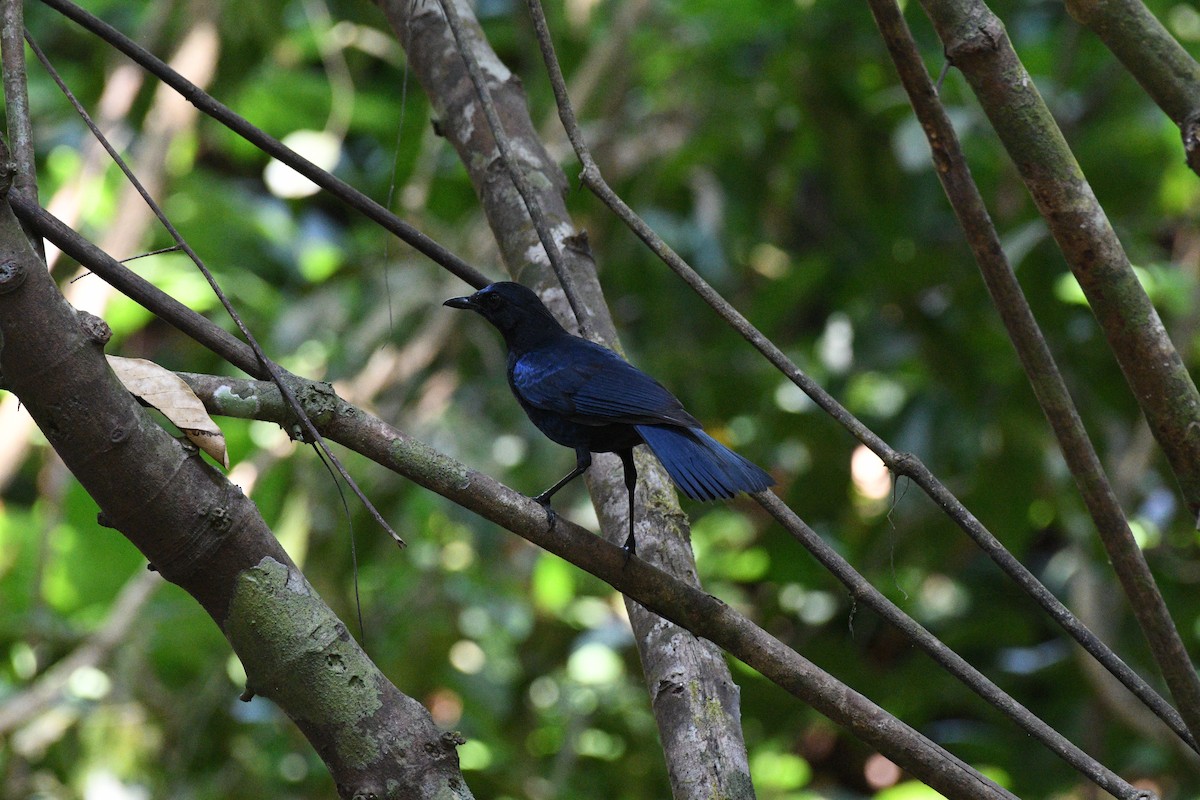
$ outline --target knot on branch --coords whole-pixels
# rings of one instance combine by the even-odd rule
[[[88,339],[103,349],[112,336],[112,331],[106,321],[101,318],[86,311],[78,310],[76,312],[78,321],[83,332]]]
[[[989,13],[981,17],[974,19],[969,27],[965,25],[957,30],[955,35],[945,42],[945,56],[951,65],[958,66],[974,58],[993,56],[1001,47],[1001,43],[1006,39],[1006,31],[1002,22],[993,14]]]
[[[289,373],[283,378],[308,417],[318,429],[334,420],[343,404],[330,383],[303,379]],[[310,443],[308,433],[298,419],[289,410],[288,415],[292,422],[284,428],[294,440]]]
[[[466,743],[466,738],[458,731],[449,731],[442,734],[439,738],[440,746],[446,751],[453,751],[458,747]]]
[[[6,145],[0,146],[0,198],[6,199],[9,191],[12,187],[14,179],[18,172],[16,162],[10,158],[9,150]]]
[[[891,451],[880,458],[892,473],[899,476],[913,478],[924,469],[922,462],[915,454],[907,452]]]
[[[161,550],[150,555],[157,571],[166,579],[175,583],[180,583],[207,566],[213,556],[239,526],[247,507],[239,489],[231,484],[226,484],[222,487],[220,500],[201,508],[190,529],[162,544]],[[117,528],[124,530],[126,525],[118,523]]]
[[[1180,127],[1186,162],[1192,171],[1200,176],[1200,109],[1192,112],[1185,118]]]
[[[23,263],[13,260],[0,262],[0,296],[17,290],[24,282],[27,275],[27,271]]]

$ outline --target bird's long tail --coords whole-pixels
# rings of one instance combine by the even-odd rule
[[[664,467],[674,482],[688,497],[698,500],[713,500],[719,498],[731,498],[741,491],[752,493],[764,490],[775,483],[764,470],[718,442],[699,428],[685,428],[673,426],[637,425],[636,429]]]

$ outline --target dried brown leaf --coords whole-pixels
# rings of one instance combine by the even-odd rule
[[[201,401],[184,381],[172,372],[151,361],[108,355],[109,364],[123,384],[130,392],[160,412],[179,428],[199,448],[227,469],[229,465],[224,437],[220,429],[208,414]]]

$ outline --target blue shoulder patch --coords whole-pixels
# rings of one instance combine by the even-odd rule
[[[698,424],[671,393],[650,377],[609,350],[584,339],[572,337],[559,340],[552,348],[540,348],[522,355],[514,364],[511,377],[513,389],[524,402],[541,409],[565,415],[574,421],[585,424],[603,424],[616,423],[639,424],[656,422],[692,426]]]

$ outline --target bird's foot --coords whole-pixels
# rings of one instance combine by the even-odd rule
[[[558,516],[551,505],[550,497],[544,493],[533,497],[532,499],[542,506],[545,511],[549,530],[554,530]]]
[[[622,548],[625,555],[624,561],[627,565],[629,561],[636,553],[636,543],[632,532],[627,538]]]

